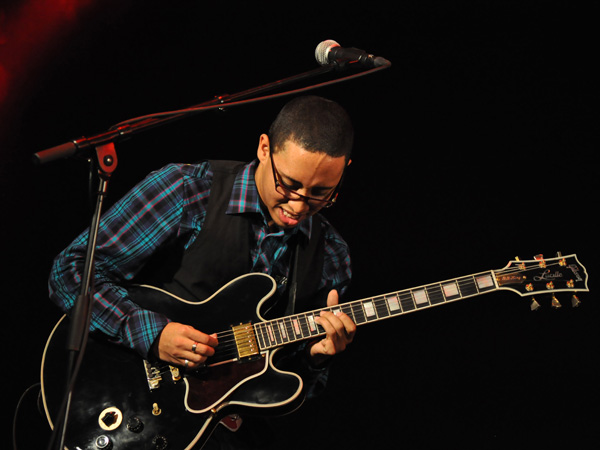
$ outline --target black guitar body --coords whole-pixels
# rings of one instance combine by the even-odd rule
[[[200,448],[206,441],[219,421],[229,414],[246,413],[263,415],[284,414],[297,408],[302,402],[302,380],[297,374],[277,369],[273,359],[277,351],[264,351],[254,357],[232,361],[220,353],[221,339],[213,361],[209,360],[206,367],[196,372],[188,373],[163,363],[149,365],[136,353],[92,336],[88,342],[80,372],[73,392],[65,442],[68,449],[97,450],[104,441],[110,441],[111,449],[185,449]],[[186,301],[149,287],[141,287],[135,298],[145,308],[164,313],[173,320],[191,325],[200,330],[210,333],[228,329],[242,323],[256,323],[264,320],[261,313],[274,291],[275,285],[273,278],[263,274],[254,273],[242,276],[230,282],[207,300],[195,303]],[[63,317],[49,338],[42,363],[42,388],[44,404],[49,422],[53,428],[63,396],[67,356],[64,346],[68,329],[68,320]]]
[[[161,373],[153,381],[159,386],[150,389],[142,359],[135,354],[96,339],[90,339],[73,397],[66,442],[68,450],[97,450],[103,438],[109,439],[113,449],[192,449],[203,445],[219,421],[226,415],[235,413],[282,414],[295,409],[302,403],[303,380],[295,373],[278,369],[274,358],[282,345],[323,336],[326,332],[315,321],[321,311],[345,312],[357,326],[504,289],[525,296],[558,292],[587,292],[587,272],[574,255],[562,256],[556,258],[510,261],[503,269],[483,272],[312,311],[266,320],[265,316],[275,289],[275,281],[267,275],[254,273],[236,278],[205,301],[192,303],[151,287],[141,287],[134,299],[144,307],[163,313],[175,321],[191,324],[201,331],[211,333],[226,329],[225,333],[219,333],[219,344],[206,369],[196,373],[187,373],[178,381],[172,367],[152,367],[149,373]],[[64,349],[66,321],[62,320],[49,338],[45,351],[42,369],[42,387],[44,404],[51,426],[63,391],[63,370],[66,366]],[[231,356],[231,348],[241,353],[247,335],[237,332],[241,330],[251,329],[260,350],[251,355]]]

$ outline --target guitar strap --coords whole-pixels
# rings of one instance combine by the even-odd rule
[[[284,316],[289,316],[294,314],[296,308],[297,288],[297,277],[298,257],[300,250],[300,246],[298,243],[294,251],[292,263],[290,271],[291,273],[290,281],[288,284],[288,300],[287,305]]]
[[[323,306],[323,299],[318,295],[317,290],[322,274],[324,258],[323,254],[324,234],[321,225],[321,219],[319,215],[312,216],[312,227],[310,240],[303,235],[296,235],[296,243],[290,271],[290,279],[288,283],[288,303],[285,313],[286,317],[300,311],[311,309]]]

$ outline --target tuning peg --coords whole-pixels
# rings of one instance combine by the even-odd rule
[[[540,308],[540,304],[532,297],[532,300],[530,306],[531,311],[535,311],[539,309]]]
[[[565,267],[567,263],[565,258],[563,258],[563,256],[561,252],[560,251],[556,253],[556,257],[559,258],[558,264],[563,267]]]
[[[534,258],[537,262],[538,260],[539,267],[544,268],[546,267],[546,262],[545,262],[543,254],[537,254],[539,255],[535,255]]]
[[[573,295],[571,299],[571,303],[573,308],[579,307],[578,306],[582,303],[576,295]]]
[[[555,295],[552,295],[552,297],[551,306],[556,309],[560,308],[562,306],[558,300]]]

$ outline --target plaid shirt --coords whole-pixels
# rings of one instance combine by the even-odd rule
[[[115,342],[136,350],[141,356],[146,357],[153,343],[169,320],[166,316],[142,308],[129,299],[127,290],[123,285],[134,278],[151,255],[175,236],[187,238],[187,248],[196,239],[203,225],[213,176],[209,162],[194,165],[172,164],[152,173],[106,212],[101,219],[96,250],[94,293],[90,331],[101,331]],[[254,178],[257,160],[246,165],[235,181],[227,212],[229,214],[262,214],[262,223],[253,222],[254,240],[251,245],[252,271],[267,273],[279,279],[288,275],[288,261],[284,256],[290,237],[296,232],[311,234],[312,219],[307,219],[293,229],[270,232],[260,202]],[[79,291],[89,231],[85,231],[57,256],[52,267],[49,282],[50,298],[65,311],[71,310]],[[343,294],[351,276],[349,251],[346,243],[325,219],[325,258],[320,287],[330,286]]]

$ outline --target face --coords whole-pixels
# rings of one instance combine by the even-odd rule
[[[257,154],[259,162],[256,172],[255,179],[259,194],[275,225],[285,228],[295,227],[302,221],[322,209],[323,205],[308,201],[302,198],[293,199],[276,191],[273,175],[271,157],[280,176],[280,180],[287,188],[291,189],[304,196],[321,198],[334,191],[342,176],[346,164],[345,157],[332,157],[320,152],[310,152],[291,141],[286,141],[282,149],[273,155],[268,136],[263,134],[260,138]]]

